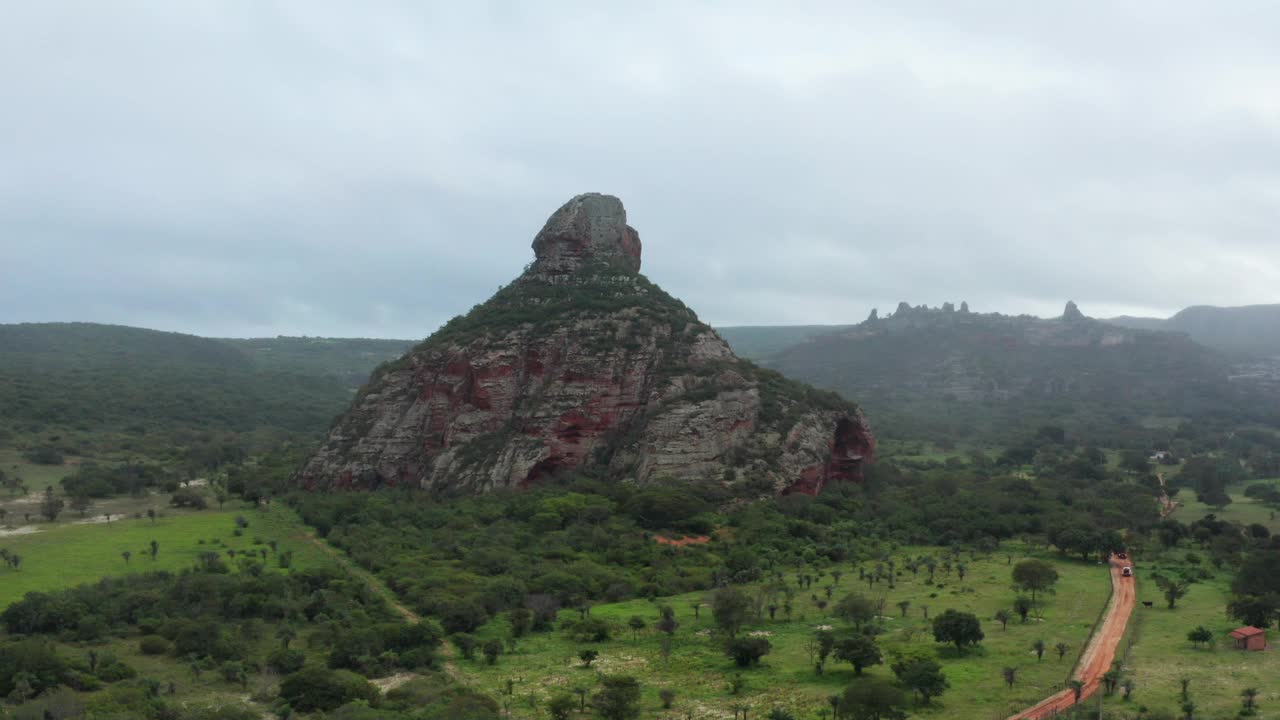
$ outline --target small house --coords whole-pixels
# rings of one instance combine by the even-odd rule
[[[1266,639],[1264,630],[1250,626],[1246,626],[1230,632],[1230,636],[1234,640],[1236,648],[1242,650],[1258,651],[1266,649]]]

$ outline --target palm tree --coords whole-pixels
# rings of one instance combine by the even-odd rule
[[[1242,702],[1245,710],[1251,711],[1255,708],[1256,698],[1259,693],[1258,689],[1250,687],[1241,691]]]
[[[1007,610],[1001,609],[994,614],[994,619],[1002,624],[1002,629],[1007,631],[1007,624],[1011,617]]]
[[[1084,687],[1084,683],[1077,679],[1072,679],[1066,683],[1068,688],[1073,691],[1074,703],[1078,704],[1081,698]]]
[[[1109,696],[1113,694],[1120,678],[1120,670],[1113,668],[1104,674],[1102,678],[1105,688],[1105,693]]]

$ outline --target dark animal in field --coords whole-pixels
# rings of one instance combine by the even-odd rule
[[[1153,601],[1143,601],[1143,606],[1149,608],[1153,607]]]

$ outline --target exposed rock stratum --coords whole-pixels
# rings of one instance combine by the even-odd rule
[[[534,485],[564,471],[577,470],[622,481],[745,479],[767,483],[780,492],[818,493],[828,482],[859,481],[874,449],[874,438],[858,407],[832,393],[819,391],[737,358],[720,336],[683,304],[640,275],[641,243],[617,197],[592,193],[573,198],[553,214],[532,243],[536,259],[521,276],[466,315],[455,318],[400,359],[379,368],[298,475],[298,482],[308,489],[367,489],[403,485],[474,492]]]

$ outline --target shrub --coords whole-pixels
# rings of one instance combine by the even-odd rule
[[[195,509],[206,509],[207,503],[203,495],[196,490],[187,488],[179,490],[172,495],[170,503],[173,507],[185,507]]]
[[[726,646],[726,652],[734,661],[737,666],[745,668],[757,665],[762,657],[770,652],[772,646],[766,638],[750,638],[732,639]]]
[[[170,643],[164,638],[158,635],[146,635],[139,640],[139,649],[142,654],[151,656],[162,655],[168,653],[171,647]]]
[[[349,702],[363,700],[375,706],[380,698],[379,691],[363,677],[352,672],[313,666],[304,668],[288,676],[281,682],[280,695],[294,710],[300,712],[331,711]]]
[[[130,666],[114,658],[101,660],[96,673],[97,677],[103,681],[108,683],[131,679],[137,676],[137,671]]]
[[[569,627],[569,633],[571,638],[579,642],[603,642],[609,640],[611,635],[611,625],[603,619],[589,617],[572,623]]]
[[[267,665],[282,674],[290,674],[301,670],[305,664],[305,655],[302,651],[295,649],[277,648],[267,655]]]

